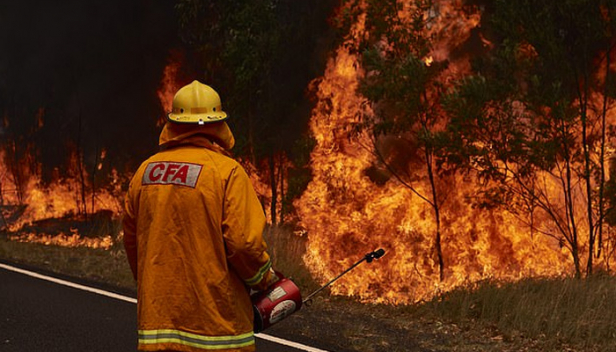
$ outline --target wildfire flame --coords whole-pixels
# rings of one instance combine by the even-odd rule
[[[329,61],[323,77],[314,83],[317,87],[317,104],[312,113],[310,127],[317,144],[310,157],[314,176],[305,193],[296,203],[302,225],[308,235],[307,252],[304,259],[313,274],[323,282],[330,280],[349,266],[364,254],[381,247],[387,252],[379,263],[360,267],[332,286],[332,293],[359,297],[362,301],[396,303],[407,303],[430,298],[436,294],[462,284],[489,278],[509,280],[538,275],[553,276],[571,272],[572,267],[567,250],[556,241],[545,236],[533,235],[528,227],[506,212],[474,209],[466,200],[477,192],[474,186],[460,177],[449,178],[446,187],[447,200],[442,210],[444,280],[440,281],[438,263],[434,249],[434,217],[432,208],[393,177],[382,183],[371,180],[366,171],[378,163],[370,147],[371,143],[366,135],[355,136],[348,128],[360,121],[368,106],[364,98],[355,93],[359,80],[364,75],[359,62],[350,49],[357,45],[355,39],[364,36],[364,19],[360,18],[352,29],[350,39],[340,47]],[[426,64],[450,59],[449,54],[455,43],[463,42],[479,21],[479,15],[465,16],[456,10],[455,1],[441,1],[431,16],[430,31],[434,32],[437,42]],[[451,63],[440,79],[444,82],[468,72],[471,66],[466,58]],[[429,186],[420,182],[413,185],[420,193],[427,194]]]
[[[362,122],[363,115],[371,113],[369,101],[355,92],[364,73],[356,53],[360,38],[366,37],[365,18],[361,16],[351,29],[349,39],[334,52],[322,77],[312,82],[318,101],[312,113],[309,127],[317,143],[311,155],[313,178],[306,191],[295,204],[299,221],[308,237],[305,261],[315,277],[324,282],[332,279],[367,253],[379,248],[386,249],[386,255],[374,264],[360,266],[331,286],[332,293],[359,297],[362,301],[396,303],[407,303],[431,298],[436,294],[463,284],[489,278],[512,280],[530,276],[556,276],[571,272],[572,266],[568,250],[556,240],[532,232],[529,227],[507,212],[473,208],[467,200],[477,192],[477,187],[460,176],[449,177],[442,190],[448,197],[442,208],[442,246],[445,269],[443,281],[439,275],[439,266],[434,247],[435,226],[433,208],[390,175],[378,180],[368,174],[379,162],[372,149],[371,139],[366,132],[359,134],[351,127]],[[83,246],[108,249],[113,245],[113,237],[88,238],[80,235],[77,227],[55,234],[33,232],[28,229],[43,220],[71,217],[84,211],[89,214],[108,210],[116,219],[120,214],[123,194],[117,179],[112,190],[100,189],[93,196],[89,178],[59,177],[51,184],[43,186],[36,172],[25,173],[27,180],[18,182],[12,177],[6,164],[4,151],[0,151],[0,207],[2,226],[12,234],[8,237],[14,240],[68,246]],[[438,1],[425,17],[429,20],[428,32],[434,40],[433,50],[423,59],[426,67],[445,61],[450,63],[438,79],[444,86],[470,72],[469,58],[461,55],[451,58],[452,49],[469,38],[471,30],[480,25],[480,13],[459,12],[460,1]],[[181,55],[172,51],[157,93],[164,112],[171,111],[174,93],[180,88],[178,77],[182,63]],[[242,161],[268,211],[272,192],[268,167]],[[557,194],[559,185],[546,174],[536,180],[545,192]],[[427,194],[429,185],[418,181],[414,186],[420,194]],[[44,108],[36,114],[38,128],[44,127]],[[103,149],[96,169],[102,170],[107,154]],[[85,199],[96,198],[96,202],[85,202],[79,192],[85,188],[90,190]],[[482,46],[491,47],[490,41],[480,36]],[[72,155],[72,164],[83,163],[77,155]],[[531,47],[523,49],[527,55],[535,55]],[[282,197],[276,200],[280,211]],[[165,119],[161,117],[157,123],[160,127]]]
[[[107,250],[113,246],[114,242],[111,236],[105,236],[102,238],[89,238],[80,236],[77,232],[70,235],[63,234],[55,235],[55,236],[44,234],[43,235],[37,234],[29,233],[27,234],[15,235],[9,236],[10,240],[21,242],[37,243],[47,245],[54,245],[66,247],[80,247],[99,248]]]
[[[2,220],[1,224],[8,233],[8,238],[17,241],[59,245],[72,247],[79,246],[108,249],[113,243],[112,236],[108,234],[93,238],[83,237],[75,227],[68,230],[69,234],[60,232],[56,234],[45,233],[47,224],[52,219],[69,223],[82,221],[83,216],[77,216],[84,212],[90,215],[101,212],[109,212],[112,218],[118,218],[121,211],[120,184],[115,171],[116,179],[112,181],[111,190],[109,188],[97,190],[92,194],[92,188],[88,181],[90,178],[86,174],[83,181],[75,177],[60,177],[54,182],[44,186],[34,172],[23,172],[28,178],[19,186],[11,176],[5,163],[5,152],[0,150],[0,184]],[[75,154],[70,157],[73,169],[77,168],[76,163],[81,162]],[[28,231],[33,227],[37,228],[36,233]],[[105,159],[105,151],[102,151],[101,160]],[[88,190],[87,194],[82,194],[84,188]]]
[[[181,87],[178,77],[179,71],[182,65],[182,54],[178,51],[171,51],[168,62],[163,71],[163,76],[161,80],[159,88],[157,92],[158,97],[164,112],[168,113],[172,111],[172,105],[175,94]],[[165,117],[160,117],[157,123],[158,126],[162,126],[166,121]]]

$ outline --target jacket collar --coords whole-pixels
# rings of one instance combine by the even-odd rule
[[[161,150],[165,150],[183,145],[192,145],[206,148],[228,155],[235,142],[234,137],[226,122],[219,122],[202,125],[182,124],[167,122],[163,128],[159,138],[159,146]]]

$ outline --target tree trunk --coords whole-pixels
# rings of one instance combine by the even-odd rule
[[[276,225],[277,221],[277,200],[278,196],[277,191],[277,182],[276,171],[275,158],[272,152],[269,155],[268,160],[270,172],[270,177],[271,199],[270,209],[271,221],[272,225]]]
[[[565,211],[566,213],[568,226],[565,228],[569,229],[568,240],[571,246],[571,251],[574,262],[576,279],[581,277],[581,270],[579,252],[579,243],[578,239],[577,226],[575,218],[573,195],[571,161],[571,157],[569,147],[567,140],[567,128],[564,121],[561,121],[561,129],[563,140],[563,146],[565,166],[565,178],[562,180],[563,184],[563,189],[565,201]]]
[[[280,196],[280,207],[281,205],[280,214],[280,225],[284,224],[285,206],[285,200],[284,179],[285,170],[284,167],[284,155],[280,156],[279,170],[279,174]]]
[[[601,135],[599,163],[600,176],[598,201],[599,205],[598,227],[597,248],[597,258],[600,258],[603,246],[603,224],[605,213],[605,194],[604,196],[606,178],[605,161],[606,137],[606,118],[608,107],[608,85],[605,84],[601,121]],[[609,83],[610,77],[611,56],[610,54],[611,50],[608,50],[606,56],[606,74],[605,81]],[[606,262],[609,270],[609,257]]]
[[[440,208],[438,200],[438,194],[435,181],[433,167],[433,161],[432,156],[430,151],[426,148],[425,154],[426,158],[426,164],[431,188],[432,196],[432,206],[434,211],[435,217],[436,232],[435,235],[435,249],[437,254],[437,258],[439,267],[439,277],[440,281],[444,281],[444,263],[442,251],[441,240],[441,229],[440,212]]]
[[[17,148],[18,148],[14,140],[10,143],[12,144],[9,148],[10,157],[7,165],[10,170],[18,201],[18,205],[23,205],[24,199],[24,178],[20,160],[19,160]]]
[[[78,175],[80,180],[81,188],[80,196],[81,200],[81,207],[78,202],[78,207],[84,216],[87,224],[88,219],[86,197],[86,185],[85,180],[84,169],[82,161],[83,157],[83,153],[81,147],[81,137],[82,119],[80,113],[78,123],[77,150],[77,159]]]
[[[95,159],[91,174],[91,212],[94,213],[95,211],[95,176],[98,168],[99,160],[99,155],[100,151],[98,147],[96,147],[95,150]]]
[[[589,245],[586,272],[587,276],[592,275],[593,267],[593,260],[595,244],[595,236],[592,201],[593,197],[592,193],[591,172],[591,167],[590,152],[588,142],[588,98],[588,90],[587,83],[584,83],[584,91],[579,93],[580,112],[580,116],[582,127],[582,137],[583,159],[584,167],[583,178],[585,185],[586,196],[587,200],[586,204],[586,208],[588,227],[588,240]],[[587,78],[583,81],[587,82]]]
[[[0,224],[0,229],[4,229],[9,226],[8,225],[4,216],[4,214],[2,210],[2,206],[4,206],[3,188],[2,186],[3,182],[2,181],[4,177],[4,175],[0,175],[0,215],[2,222],[1,226]]]

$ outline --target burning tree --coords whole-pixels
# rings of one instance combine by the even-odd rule
[[[614,65],[612,61],[616,30],[614,19],[614,1],[599,1],[590,3],[586,1],[511,2],[498,0],[494,2],[486,14],[486,30],[495,41],[495,49],[475,62],[476,75],[463,81],[447,100],[448,110],[453,118],[449,128],[454,144],[451,153],[490,184],[483,192],[482,204],[502,206],[524,218],[531,230],[557,239],[571,253],[577,277],[581,275],[583,256],[587,258],[586,273],[591,275],[594,265],[593,258],[600,259],[609,267],[610,257],[601,257],[604,247],[607,167],[614,135],[608,133],[614,121]]]
[[[358,46],[358,50],[363,54],[361,62],[366,71],[359,88],[362,95],[368,99],[371,105],[359,125],[360,129],[370,131],[372,144],[367,147],[374,151],[380,166],[385,169],[381,173],[385,178],[389,174],[432,208],[435,223],[433,244],[440,280],[444,279],[445,261],[441,245],[442,237],[441,212],[448,195],[445,185],[455,183],[451,169],[444,161],[440,140],[447,122],[446,117],[440,106],[440,98],[445,89],[444,79],[450,80],[464,72],[451,73],[448,60],[433,61],[439,51],[445,50],[442,34],[443,30],[442,19],[438,19],[439,6],[431,1],[417,1],[373,0],[366,2],[364,6],[355,6],[358,11],[356,16],[366,16],[366,35]],[[459,22],[448,24],[454,29]]]
[[[369,273],[362,273],[362,282],[343,281],[335,291],[377,300],[398,302],[421,298],[462,283],[485,278],[512,279],[529,276],[581,275],[583,259],[589,275],[598,260],[609,267],[605,234],[608,229],[604,219],[608,207],[605,193],[610,146],[609,130],[613,92],[611,53],[613,45],[612,4],[605,1],[590,5],[583,1],[535,3],[481,2],[471,4],[460,1],[345,1],[339,17],[348,33],[345,43],[335,52],[322,79],[318,80],[318,100],[310,123],[317,142],[311,161],[316,175],[299,203],[301,223],[309,232],[307,263],[319,277],[329,278],[355,249],[378,244],[389,249],[386,268],[373,275],[390,279],[386,285]],[[361,285],[378,288],[369,293],[357,290]],[[349,133],[349,125],[362,127]]]

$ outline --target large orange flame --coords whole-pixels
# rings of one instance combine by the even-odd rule
[[[448,200],[442,209],[443,239],[443,255],[445,262],[444,281],[439,278],[438,260],[435,256],[433,235],[435,227],[433,212],[429,205],[392,178],[385,182],[373,182],[365,172],[377,162],[367,135],[353,135],[348,127],[360,121],[369,104],[355,92],[363,73],[360,64],[349,48],[356,46],[355,39],[364,35],[364,18],[353,26],[349,40],[340,47],[329,61],[323,77],[316,82],[318,102],[312,113],[310,128],[317,142],[311,156],[314,177],[303,196],[296,203],[301,223],[308,235],[307,252],[304,259],[313,274],[325,283],[368,252],[381,247],[388,251],[379,263],[359,267],[332,286],[332,293],[356,296],[367,302],[407,303],[429,298],[458,285],[488,278],[511,280],[533,275],[561,275],[572,270],[568,252],[555,241],[544,236],[536,235],[507,212],[480,210],[471,207],[465,199],[476,192],[474,186],[460,177],[447,179],[446,192]],[[436,34],[437,42],[427,62],[447,60],[452,41],[458,42],[467,38],[471,29],[480,22],[477,16],[464,16],[455,11],[457,2],[442,1],[433,16],[431,30]],[[445,82],[469,71],[468,60],[462,58],[452,64],[440,79]],[[428,185],[419,183],[414,186],[422,193],[427,194]]]

